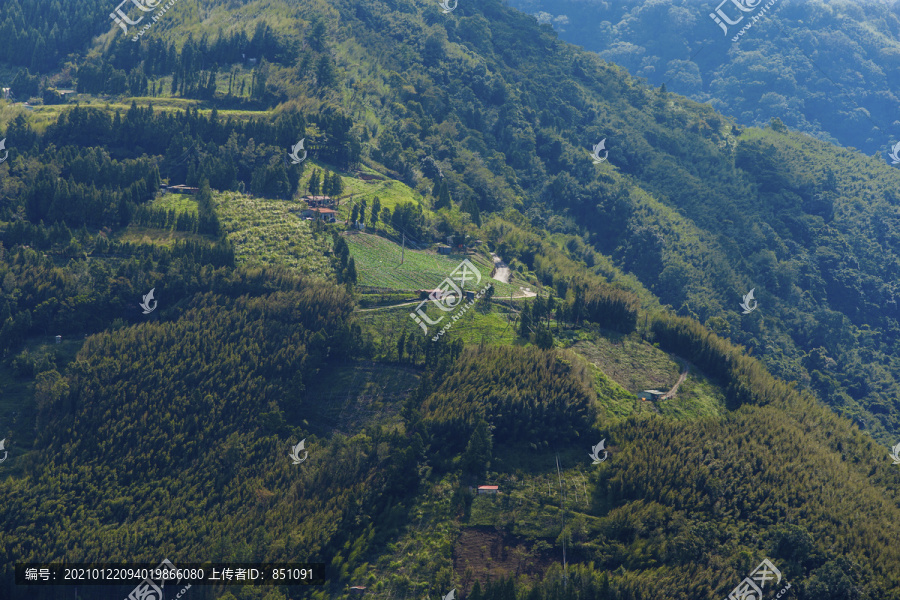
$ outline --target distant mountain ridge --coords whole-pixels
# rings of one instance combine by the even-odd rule
[[[667,89],[710,105],[744,125],[764,126],[776,117],[790,127],[828,141],[886,157],[891,146],[900,141],[900,122],[896,113],[900,98],[900,6],[897,2],[833,0],[720,2],[716,0],[625,0],[613,2],[570,0],[512,0],[511,5],[554,27],[561,39],[581,46],[627,68],[629,72],[656,86],[666,83]],[[715,14],[718,8],[727,21]]]

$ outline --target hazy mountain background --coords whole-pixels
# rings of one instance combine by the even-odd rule
[[[859,148],[864,154],[886,157],[892,146],[900,141],[900,122],[896,116],[900,86],[900,4],[894,1],[809,0],[742,3],[753,10],[745,15],[731,3],[708,0],[627,0],[612,2],[597,0],[512,0],[511,5],[532,15],[558,32],[561,39],[595,52],[656,86],[666,83],[667,89],[713,106],[718,112],[735,118],[742,125],[763,126],[776,117],[791,128],[842,146]],[[744,15],[742,22],[730,26],[727,35],[710,16],[719,6],[732,21]],[[765,12],[735,43],[732,38],[755,17]]]

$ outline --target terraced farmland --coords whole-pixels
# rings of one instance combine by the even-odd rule
[[[385,238],[364,233],[357,233],[345,237],[356,264],[357,272],[357,283],[360,285],[404,290],[425,289],[433,289],[452,273],[463,259],[467,258],[478,267],[482,275],[482,286],[486,284],[492,270],[492,264],[486,257],[478,255],[440,255],[432,251],[423,251],[406,249],[404,263],[400,265],[401,247]]]

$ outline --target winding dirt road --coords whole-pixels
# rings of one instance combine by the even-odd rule
[[[683,383],[687,376],[689,371],[689,365],[685,360],[684,365],[684,370],[681,374],[679,378],[672,388],[660,399],[662,400],[669,399],[674,397],[680,385]]]
[[[500,257],[493,253],[491,254],[495,268],[495,272],[492,278],[503,283],[509,283],[510,275],[510,268],[504,263]]]

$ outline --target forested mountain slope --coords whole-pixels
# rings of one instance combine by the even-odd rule
[[[75,86],[94,92],[172,95],[245,108],[279,104],[316,107],[318,157],[347,166],[361,159],[377,163],[426,196],[441,175],[455,203],[468,215],[514,208],[539,229],[581,234],[622,271],[632,273],[664,303],[707,324],[764,357],[776,373],[810,386],[825,400],[888,442],[897,430],[897,325],[891,265],[896,262],[896,171],[884,163],[790,134],[779,125],[770,133],[739,132],[710,109],[644,86],[593,56],[556,41],[555,34],[525,16],[490,2],[478,9],[464,4],[445,16],[437,5],[372,2],[361,5],[279,5],[278,19],[261,17],[254,4],[211,6],[210,22],[221,22],[231,10],[255,18],[242,31],[202,31],[187,3],[157,23],[166,35],[135,43],[122,34],[111,37],[109,48],[79,65]],[[211,125],[174,135],[140,134],[156,120],[134,114],[130,130],[110,123],[81,127],[72,119],[47,131],[57,143],[115,144],[118,157],[140,160],[144,152],[160,155],[161,175],[198,185],[201,171],[215,189],[242,188],[279,197],[296,189],[298,178],[277,159],[277,149],[227,141],[234,126]],[[293,117],[265,135],[266,143],[285,147],[301,137],[302,122]],[[535,267],[529,241],[511,240],[511,258]],[[761,310],[742,317],[738,304],[754,288]],[[609,158],[598,167],[591,162],[588,149],[604,139]],[[35,222],[60,218],[40,206],[27,215]],[[17,140],[6,132],[20,154],[32,146],[28,133]],[[249,71],[239,56],[258,52],[260,64]],[[542,272],[543,282],[564,295],[566,286]],[[414,218],[405,222],[414,237],[424,233]],[[243,128],[244,141],[262,134]],[[235,83],[243,78],[251,82],[246,92]],[[88,217],[68,218],[71,227]],[[341,105],[345,116],[329,117]],[[235,63],[227,75],[221,64]]]
[[[900,57],[900,4],[893,1],[808,0],[801,2],[710,2],[703,0],[592,2],[561,0],[514,0],[510,4],[554,28],[563,39],[597,53],[656,86],[665,83],[669,90],[709,104],[744,125],[762,126],[779,117],[786,125],[825,140],[886,158],[892,146],[900,141],[900,125],[895,114],[900,83],[897,75]]]
[[[446,14],[436,2],[227,1],[204,4],[181,0],[135,43],[108,20],[108,7],[84,4],[93,37],[71,37],[64,65],[52,54],[18,73],[23,58],[5,59],[9,86],[54,102],[56,86],[73,85],[82,106],[2,104],[7,158],[0,166],[0,428],[13,442],[0,482],[3,595],[15,598],[59,598],[70,590],[24,589],[10,584],[11,564],[28,560],[321,561],[329,566],[329,583],[313,589],[194,588],[191,598],[235,600],[350,597],[349,585],[366,585],[377,598],[437,597],[456,587],[466,599],[724,597],[765,557],[772,559],[800,598],[900,599],[896,548],[899,473],[884,447],[899,433],[898,362],[896,171],[878,160],[794,133],[777,120],[765,129],[740,129],[706,106],[649,87],[499,2],[462,3]],[[357,192],[335,214],[403,244],[476,240],[511,264],[516,282],[541,292],[533,301],[483,301],[435,343],[409,318],[416,301],[406,290],[364,289],[345,238],[355,225],[317,221],[281,229],[271,222],[303,194],[320,192],[320,172]],[[639,356],[688,364],[700,393],[651,409],[587,354],[585,343],[605,348],[632,382],[646,377]],[[507,540],[531,571],[504,566],[469,572],[455,557],[477,555],[474,534]],[[51,22],[29,25],[19,0],[0,8],[0,21],[36,36]],[[363,314],[354,302],[395,295],[399,306]],[[391,183],[381,212],[362,175]],[[163,180],[199,188],[190,199],[157,192]],[[497,481],[505,487],[497,499],[472,496],[468,486]],[[604,438],[610,458],[597,466],[584,455]],[[292,466],[287,451],[305,439],[310,459]],[[303,138],[310,154],[299,165],[284,157]],[[137,302],[155,289],[160,307],[142,315]],[[738,303],[754,288],[758,309],[742,315]],[[374,385],[374,368],[405,386]],[[119,590],[98,588],[78,595],[120,598]],[[589,151],[605,139],[596,163]]]

